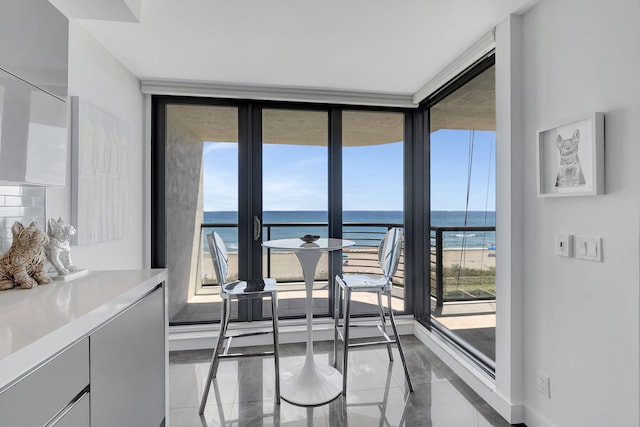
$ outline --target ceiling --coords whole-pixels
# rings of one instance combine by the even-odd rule
[[[117,7],[138,9],[120,21],[78,18],[78,22],[140,79],[166,80],[254,86],[331,90],[412,95],[474,43],[511,13],[523,13],[538,0],[322,0],[100,0],[101,7],[91,17],[118,19]],[[85,0],[50,0],[70,18],[88,16],[74,10],[73,5],[85,5]]]

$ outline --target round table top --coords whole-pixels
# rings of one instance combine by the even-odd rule
[[[306,243],[297,237],[296,239],[279,239],[266,241],[261,244],[265,247],[276,249],[285,249],[295,251],[303,251],[312,250],[329,251],[338,250],[347,247],[355,245],[355,241],[333,238],[321,238],[311,243]]]

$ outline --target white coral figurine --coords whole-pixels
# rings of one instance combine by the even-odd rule
[[[64,276],[70,273],[78,270],[73,264],[70,254],[70,246],[69,239],[76,234],[75,228],[71,225],[66,223],[59,217],[57,221],[51,217],[48,222],[48,231],[49,243],[46,245],[45,250],[48,261],[52,264],[60,276]]]

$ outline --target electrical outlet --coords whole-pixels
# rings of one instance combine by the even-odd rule
[[[558,256],[569,257],[573,257],[573,235],[567,234],[558,234],[556,237],[556,253]]]
[[[546,375],[543,374],[539,372],[537,375],[537,392],[541,395],[549,399],[550,397],[550,378]]]

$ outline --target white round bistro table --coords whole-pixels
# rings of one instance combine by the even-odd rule
[[[342,376],[340,372],[331,366],[318,366],[315,362],[313,351],[312,308],[313,297],[312,293],[316,267],[323,252],[338,250],[356,244],[352,241],[332,238],[321,238],[311,243],[306,243],[299,239],[284,239],[272,240],[263,242],[263,246],[268,248],[294,251],[302,267],[306,291],[306,299],[305,303],[307,330],[306,353],[304,364],[283,368],[281,378],[281,397],[290,403],[303,406],[315,406],[327,403],[339,396],[342,391]]]

